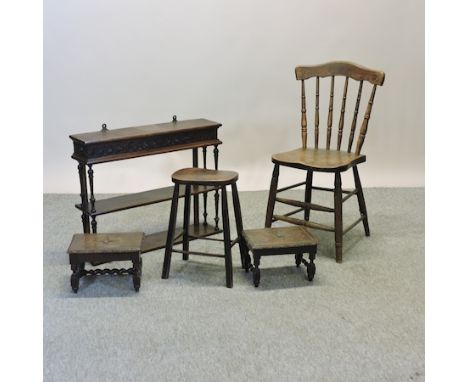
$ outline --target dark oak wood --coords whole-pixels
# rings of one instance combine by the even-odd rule
[[[167,231],[160,232],[149,234],[144,236],[142,246],[142,254],[144,253],[161,249],[164,249],[166,245],[167,235]],[[197,225],[191,224],[189,227],[189,233],[190,237],[193,236],[205,238],[222,232],[219,228],[217,229],[211,224],[204,225],[204,224]],[[183,230],[175,228],[175,235],[174,244],[178,244],[182,243],[182,234]]]
[[[214,196],[215,206],[215,219],[214,217],[215,223],[215,228],[218,229],[219,227],[219,188],[216,188]],[[218,145],[214,145],[213,153],[214,157],[214,166],[215,170],[218,170],[219,154],[219,152]]]
[[[280,227],[278,228],[268,228],[244,230],[243,235],[247,247],[252,253],[254,260],[254,265],[248,264],[253,273],[253,280],[255,287],[258,287],[260,280],[260,260],[262,256],[294,254],[297,267],[302,263],[306,265],[308,275],[315,274],[315,266],[313,263],[317,249],[318,241],[308,230],[302,227]],[[311,253],[310,264],[302,258],[302,253]],[[308,279],[312,281],[313,275]],[[250,255],[248,259],[250,264]]]
[[[236,223],[237,239],[239,243],[239,246],[241,257],[242,266],[247,270],[248,265],[246,261],[247,260],[248,250],[245,242],[242,235],[243,230],[243,226],[241,208],[236,182],[231,184],[233,204],[235,216]]]
[[[334,210],[335,226],[334,224],[335,240],[336,262],[341,263],[342,261],[343,239],[343,229],[342,206],[342,187],[341,176],[340,172],[335,172],[334,195]]]
[[[172,122],[166,123],[124,128],[111,130],[104,124],[101,131],[70,135],[74,145],[73,158],[79,162],[78,168],[79,172],[81,203],[75,205],[82,213],[83,231],[97,233],[97,222],[96,217],[100,215],[166,201],[172,199],[173,187],[167,187],[114,197],[102,200],[96,200],[94,193],[94,169],[93,165],[107,162],[188,149],[192,149],[192,163],[194,167],[198,167],[198,148],[203,148],[204,165],[206,169],[206,156],[207,146],[214,146],[215,166],[218,167],[218,145],[222,143],[217,136],[220,123],[202,119],[180,121],[174,116]],[[214,230],[207,223],[207,193],[213,191],[218,192],[216,187],[204,186],[200,185],[192,188],[194,215],[194,224],[199,225],[199,193],[203,194],[204,201],[203,208],[203,222],[207,227],[206,234],[216,233],[219,229]],[[145,250],[152,248],[156,249],[161,247],[161,237],[166,238],[166,232],[147,236],[144,245]],[[185,193],[185,186],[181,186],[179,190],[181,198]],[[215,222],[218,226],[218,209],[216,205]],[[88,166],[88,180],[86,174],[86,166]],[[88,181],[90,190],[88,194]]]
[[[88,211],[88,201],[87,188],[86,171],[84,163],[79,163],[78,166],[80,183],[80,187],[81,207],[83,205],[81,219],[82,217],[83,231],[85,233],[90,233],[90,224],[89,217],[86,211]]]
[[[356,166],[354,167],[353,168],[353,172],[358,201],[360,213],[361,213],[362,217],[363,224],[366,236],[370,236],[370,231],[368,221],[367,210],[361,183],[357,166]]]
[[[173,193],[173,186],[161,188],[130,194],[126,194],[95,201],[95,209],[94,213],[88,205],[88,214],[96,216],[125,210],[171,200]],[[215,190],[215,187],[209,186],[193,186],[190,194],[195,195]],[[179,198],[183,197],[185,194],[185,186],[181,185],[179,189]],[[75,207],[82,210],[82,205],[78,203]]]
[[[75,234],[68,249],[70,263],[72,270],[72,274],[70,279],[72,290],[77,294],[79,287],[79,279],[84,276],[89,275],[118,275],[129,274],[133,276],[134,289],[138,292],[141,282],[141,269],[142,265],[141,256],[141,247],[144,234],[140,232],[135,233]],[[132,261],[133,267],[128,269],[99,269],[85,270],[85,264],[86,262],[99,264],[113,261]]]
[[[279,175],[279,164],[275,163],[271,181],[268,201],[267,208],[265,223],[265,227],[267,228],[271,227],[274,210],[275,201],[277,192],[278,181]]]
[[[116,129],[69,135],[74,144],[74,151],[72,158],[87,164],[101,163],[163,153],[189,149],[199,147],[208,146],[221,143],[217,136],[217,130],[222,124],[204,119],[182,121]]]
[[[198,194],[193,196],[193,214],[194,224],[197,225],[199,224],[199,196]],[[198,166],[198,148],[194,148],[193,150],[192,148],[192,166],[195,168],[199,167]]]
[[[231,289],[233,285],[232,254],[231,249],[233,245],[239,244],[241,256],[241,263],[244,268],[246,263],[247,249],[241,235],[243,229],[240,205],[236,184],[238,177],[237,173],[230,171],[210,170],[198,168],[187,168],[176,171],[172,176],[172,179],[175,184],[168,231],[166,245],[165,257],[163,267],[162,278],[165,279],[169,277],[170,267],[172,252],[183,253],[183,260],[188,260],[189,255],[195,255],[217,257],[224,257],[225,261],[226,279],[226,286]],[[221,189],[221,204],[223,231],[223,240],[202,237],[195,232],[190,232],[189,226],[190,214],[190,187],[195,187],[202,185],[210,185],[216,188],[216,190]],[[179,185],[185,185],[186,189],[184,209],[184,220],[182,234],[183,250],[173,249],[173,247],[176,243],[174,234],[176,221],[178,190]],[[219,241],[223,241],[224,245],[224,252],[222,255],[198,251],[191,251],[189,248],[189,240],[202,239]],[[232,186],[233,204],[236,222],[237,237],[232,242],[231,239],[226,185]],[[193,225],[200,231],[209,229],[209,224]],[[218,232],[218,227],[213,228]]]
[[[183,260],[189,260],[188,250],[189,252],[189,235],[190,213],[191,189],[191,185],[186,185],[185,195],[184,202],[184,209],[183,232],[183,250],[188,252],[183,254]],[[198,226],[198,223],[194,223],[194,225]]]
[[[162,278],[166,280],[169,276],[171,260],[173,243],[174,241],[175,227],[177,216],[178,203],[179,195],[178,197],[179,185],[175,183],[174,189],[171,207],[168,229],[167,233],[165,251],[165,255],[163,265]]]
[[[306,204],[311,204],[312,191],[313,179],[313,171],[308,169],[307,174],[305,188],[305,193],[304,200]],[[304,220],[308,221],[310,217],[310,208],[305,207],[304,212]],[[278,197],[276,200],[278,201]],[[299,206],[302,207],[304,206]]]
[[[222,212],[223,228],[224,248],[224,252],[226,275],[226,285],[229,289],[233,287],[233,278],[232,259],[230,237],[230,232],[229,213],[227,199],[227,193],[226,188],[224,185],[221,189],[221,198]]]
[[[298,66],[295,70],[297,80],[301,81],[301,132],[302,148],[272,155],[274,170],[270,187],[270,191],[265,220],[265,227],[269,229],[274,221],[282,221],[311,228],[334,232],[335,236],[336,261],[341,263],[343,248],[343,235],[362,221],[364,225],[366,236],[370,234],[364,197],[361,184],[357,170],[357,165],[366,161],[366,156],[361,153],[367,132],[377,87],[383,85],[385,77],[384,72],[367,68],[349,62],[338,61],[314,66]],[[320,78],[331,77],[325,147],[322,150],[319,146],[319,124]],[[315,77],[315,115],[314,148],[307,148],[307,120],[306,109],[305,80]],[[341,146],[345,129],[345,116],[348,90],[350,83],[349,79],[359,83],[352,122],[350,127],[347,151],[341,151]],[[335,80],[337,76],[345,77],[341,102],[341,106],[337,132],[337,141],[336,150],[331,150],[335,89]],[[306,181],[289,186],[278,188],[279,165],[308,171]],[[358,198],[360,218],[343,230],[342,204],[355,194]],[[357,140],[354,153],[352,149],[355,133],[359,117],[359,110],[364,83],[371,83],[372,89]],[[335,187],[331,189],[312,186],[312,172],[324,172],[335,173]],[[311,203],[311,194],[312,190],[334,191],[334,207],[332,208]],[[310,221],[310,210],[334,213],[334,227]],[[304,201],[299,201],[286,198],[277,198],[277,193],[306,184]],[[346,191],[341,189],[341,172],[346,171],[353,167],[356,189],[351,191]],[[300,208],[281,215],[274,214],[274,207],[276,201]],[[290,216],[304,210],[304,220]]]

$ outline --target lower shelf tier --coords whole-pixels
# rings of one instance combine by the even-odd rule
[[[167,231],[166,231],[156,233],[147,235],[144,236],[142,244],[142,253],[144,253],[160,249],[165,248],[166,244],[167,235]],[[193,224],[189,226],[189,235],[193,236],[204,237],[220,233],[223,231],[209,224],[205,225],[202,223],[198,225],[193,225]],[[176,244],[180,244],[182,241],[182,235],[181,237],[182,228],[178,228],[175,232],[175,237],[180,236],[173,242]]]
[[[157,203],[172,200],[174,186],[167,187],[130,194],[126,194],[105,199],[95,201],[94,210],[92,210],[92,206],[89,204],[86,212],[90,216],[97,216],[109,213]],[[192,195],[208,192],[215,190],[217,188],[210,186],[194,186],[192,189]],[[185,193],[185,186],[181,185],[179,189],[179,197],[183,197]],[[82,211],[82,204],[76,204],[75,207]]]

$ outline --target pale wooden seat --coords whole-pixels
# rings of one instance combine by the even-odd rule
[[[227,185],[237,181],[238,179],[238,173],[233,171],[227,171],[215,170],[200,168],[185,168],[179,170],[172,174],[172,181],[176,183],[183,184],[211,185],[213,186],[220,185]]]
[[[370,69],[352,63],[339,61],[313,66],[299,66],[295,68],[296,79],[301,81],[301,126],[302,148],[272,155],[274,166],[271,182],[265,221],[265,227],[269,229],[274,221],[282,221],[310,228],[334,232],[335,236],[335,255],[337,263],[342,261],[343,241],[343,235],[362,221],[366,236],[370,235],[366,206],[358,169],[358,164],[365,162],[366,156],[360,153],[365,140],[377,86],[382,86],[385,78],[384,72]],[[305,81],[311,78],[315,79],[314,148],[307,147],[307,123]],[[325,148],[319,148],[320,99],[320,80],[330,76],[330,82],[328,108],[328,117],[326,121],[326,133],[322,139],[326,143]],[[358,90],[351,120],[347,142],[347,150],[342,152],[341,147],[345,132],[345,114],[347,101],[348,85],[354,81],[358,82]],[[278,189],[278,182],[280,166],[291,167],[307,171],[306,181]],[[344,77],[343,86],[337,131],[336,146],[332,147],[332,138],[334,107],[335,77]],[[342,204],[353,195],[357,196],[360,216],[354,223],[343,229]],[[312,190],[332,191],[334,195],[334,204],[333,208],[312,203]],[[313,172],[327,172],[334,173],[334,188],[313,187]],[[364,83],[370,83],[372,87],[367,105],[363,117],[360,129],[357,129],[357,124],[362,93]],[[309,221],[311,210],[330,213],[334,214],[334,226]],[[277,193],[305,185],[304,201],[277,197]],[[352,168],[355,184],[355,190],[342,190],[341,173]],[[284,214],[274,214],[275,202],[293,206],[297,209]],[[305,217],[301,219],[291,216],[303,211]],[[351,149],[355,142],[355,150]]]
[[[301,148],[291,151],[274,154],[272,158],[273,163],[277,163],[281,165],[302,169],[323,172],[327,172],[344,171],[357,164],[365,162],[367,156],[343,151],[330,150],[320,149]]]

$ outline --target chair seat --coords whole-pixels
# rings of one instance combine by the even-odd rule
[[[172,174],[172,180],[174,183],[194,185],[214,185],[212,186],[230,184],[236,182],[238,178],[238,173],[233,171],[224,171],[207,169],[199,168],[185,168],[177,171]]]
[[[321,149],[303,149],[298,149],[286,152],[275,154],[271,157],[273,162],[281,165],[303,169],[310,169],[316,171],[329,172],[344,171],[359,163],[365,162],[367,156],[350,153],[345,151],[341,151]]]

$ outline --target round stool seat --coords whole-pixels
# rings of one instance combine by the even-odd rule
[[[214,185],[212,186],[232,184],[238,180],[238,173],[233,171],[224,171],[207,169],[199,168],[185,168],[177,171],[172,174],[172,181],[176,183],[182,184],[203,185]]]

